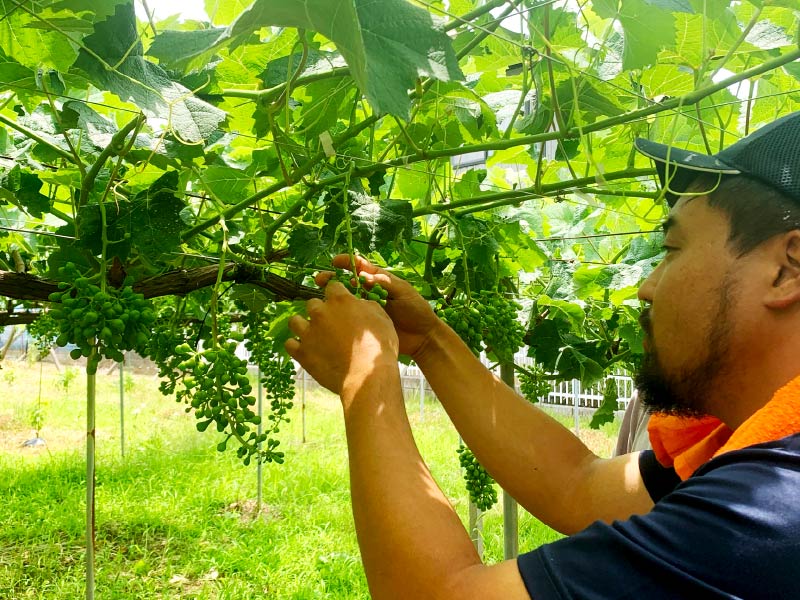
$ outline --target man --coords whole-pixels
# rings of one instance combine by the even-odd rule
[[[357,268],[370,285],[378,282],[390,293],[386,310],[352,296],[337,281],[326,284],[326,301],[310,300],[307,319],[295,316],[289,324],[296,337],[285,344],[288,350],[320,383],[341,396],[348,444],[355,525],[372,596],[378,599],[721,598],[800,598],[800,581],[794,573],[800,558],[800,353],[800,113],[794,113],[756,132],[712,158],[638,140],[637,147],[656,161],[672,208],[665,225],[665,258],[644,283],[638,297],[650,306],[643,314],[647,356],[637,384],[649,405],[663,412],[649,425],[655,451],[600,460],[566,429],[518,396],[489,373],[410,285],[359,258]],[[493,477],[531,513],[569,537],[496,565],[482,565],[459,519],[432,478],[415,445],[404,407],[396,358],[402,352],[419,364],[463,438]],[[347,266],[348,257],[336,257],[334,265]],[[317,282],[324,286],[331,276],[321,273]]]

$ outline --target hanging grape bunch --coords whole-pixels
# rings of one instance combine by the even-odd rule
[[[519,372],[517,376],[520,383],[520,391],[523,397],[532,403],[537,403],[541,398],[546,397],[550,393],[551,387],[549,380],[545,378],[546,375],[543,369],[536,364],[525,372]]]
[[[517,316],[522,306],[516,302],[500,293],[489,290],[483,290],[478,293],[479,309],[483,316],[482,322],[484,326],[483,333],[483,339],[487,353],[492,353],[500,360],[506,362],[513,362],[514,355],[522,345],[525,331]]]
[[[498,496],[493,479],[477,460],[473,453],[465,445],[461,444],[457,450],[459,456],[459,460],[470,499],[479,509],[485,511],[491,508],[498,501]]]
[[[26,326],[27,331],[33,341],[39,355],[45,355],[55,343],[60,333],[59,323],[54,319],[50,311],[40,313],[36,320]]]
[[[274,445],[270,445],[266,434],[259,435],[253,428],[260,424],[261,419],[252,409],[257,400],[252,396],[252,386],[249,380],[247,361],[236,356],[237,341],[229,339],[220,334],[207,349],[197,350],[185,343],[175,348],[175,353],[184,359],[176,366],[181,372],[177,380],[176,401],[187,403],[187,413],[194,409],[198,431],[205,431],[214,423],[218,432],[227,434],[224,440],[217,445],[217,450],[223,452],[232,437],[240,443],[236,456],[243,459],[244,465],[249,465],[253,458],[263,462],[275,461],[282,462],[282,454],[277,458],[273,453]],[[267,449],[258,448],[263,442],[267,442]]]
[[[246,347],[251,353],[250,360],[259,366],[262,375],[260,383],[264,388],[270,404],[269,426],[263,435],[272,458],[270,460],[279,463],[283,463],[283,453],[276,451],[279,441],[272,437],[280,431],[281,424],[289,421],[287,414],[292,407],[295,393],[295,370],[294,363],[282,349],[282,344],[275,338],[269,335],[270,323],[260,315],[251,313],[247,320]]]
[[[100,276],[84,277],[73,263],[67,263],[57,271],[62,279],[58,286],[61,291],[50,294],[49,301],[62,304],[49,312],[58,323],[60,332],[55,343],[61,347],[71,344],[78,346],[69,353],[75,361],[82,356],[90,359],[87,365],[87,373],[94,374],[102,357],[120,362],[124,360],[123,351],[146,348],[149,338],[150,327],[155,319],[155,314],[142,294],[136,293],[131,286],[132,281],[127,278],[120,289],[101,285]]]
[[[445,323],[453,329],[476,356],[479,356],[483,348],[482,343],[482,329],[480,312],[474,305],[470,306],[464,301],[454,301],[448,304],[441,300],[435,306],[435,311]]]
[[[376,283],[368,290],[364,285],[366,279],[363,275],[356,278],[351,274],[341,269],[336,269],[335,274],[331,281],[337,281],[343,284],[351,293],[360,298],[377,302],[381,306],[385,308],[388,296],[388,292],[380,284]]]
[[[176,354],[175,349],[181,345],[198,338],[198,327],[185,326],[177,323],[176,311],[170,307],[166,307],[158,314],[156,323],[152,331],[146,348],[142,356],[150,358],[158,368],[158,375],[160,380],[159,391],[166,396],[172,395],[175,391],[177,383],[183,374],[178,370],[178,365],[185,359],[180,355]]]
[[[473,295],[471,299],[463,298],[452,300],[448,303],[442,300],[438,301],[435,311],[462,339],[475,355],[479,355],[483,351],[494,354],[499,360],[512,361],[514,355],[523,343],[524,329],[517,317],[517,311],[521,309],[520,305],[497,292],[489,290],[483,290]]]

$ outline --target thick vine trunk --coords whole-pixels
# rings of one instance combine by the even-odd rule
[[[276,274],[267,272],[255,267],[251,267],[229,262],[224,268],[223,281],[254,285],[264,289],[272,295],[276,301],[299,299],[321,298],[323,294],[320,290],[297,283]],[[194,269],[172,271],[136,282],[133,286],[135,291],[141,293],[147,298],[175,295],[181,296],[196,290],[214,285],[217,281],[218,265],[210,265]],[[0,296],[21,300],[47,302],[50,294],[58,290],[58,282],[36,277],[28,274],[0,271]],[[39,315],[35,312],[0,312],[0,326],[32,323]]]

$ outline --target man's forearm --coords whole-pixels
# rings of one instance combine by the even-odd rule
[[[372,596],[376,598],[434,598],[432,590],[443,590],[446,578],[481,563],[459,518],[436,484],[417,450],[408,421],[402,397],[399,372],[377,372],[358,385],[342,391],[349,455],[353,510],[359,542]]]
[[[449,327],[441,323],[435,334],[429,336],[427,346],[415,358],[448,414],[467,444],[497,481],[530,512],[552,527],[565,533],[573,533],[596,519],[624,518],[647,507],[635,498],[631,506],[613,501],[603,505],[602,491],[595,489],[593,498],[584,498],[582,492],[590,490],[598,464],[604,462],[595,455],[573,434],[554,419],[522,398],[487,370]],[[620,467],[619,478],[631,476],[629,468]],[[625,489],[626,482],[622,481],[619,490]]]

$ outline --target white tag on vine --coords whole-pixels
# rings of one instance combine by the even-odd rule
[[[319,139],[325,154],[328,158],[336,156],[336,152],[333,145],[333,141],[331,136],[328,131],[324,131],[319,135]]]

